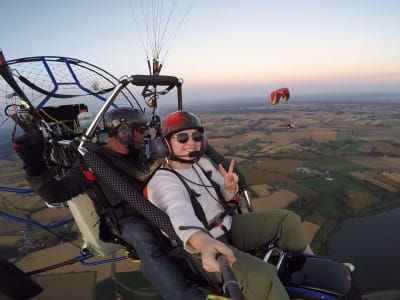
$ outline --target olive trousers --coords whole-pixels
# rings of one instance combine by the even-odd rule
[[[277,238],[277,244],[281,249],[292,252],[302,252],[307,246],[308,242],[299,216],[291,211],[283,209],[276,209],[267,211],[243,214],[233,216],[232,225],[230,232],[217,239],[228,244],[233,251],[236,257],[236,262],[232,265],[232,269],[237,279],[241,284],[243,293],[246,300],[283,300],[290,299],[284,287],[276,273],[276,267],[246,252],[266,244]]]

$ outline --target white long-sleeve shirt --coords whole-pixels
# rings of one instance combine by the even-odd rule
[[[201,229],[190,229],[182,230],[178,228],[181,226],[194,226],[207,230],[202,223],[197,217],[191,203],[191,199],[187,190],[180,179],[174,174],[167,170],[160,169],[154,175],[149,182],[147,186],[148,197],[151,202],[167,214],[170,218],[175,231],[184,244],[186,250],[191,252],[194,250],[187,246],[187,241],[192,235]],[[201,195],[197,199],[201,205],[205,214],[208,224],[212,221],[224,211],[223,206],[219,203],[217,193],[204,173],[198,165],[200,165],[205,171],[212,171],[211,178],[220,185],[220,189],[226,200],[230,200],[234,194],[224,189],[224,178],[207,159],[201,158],[196,166],[196,163],[190,169],[175,169],[183,178],[192,190]],[[224,234],[224,231],[219,227],[215,227],[209,231],[213,237],[216,238]],[[223,221],[223,225],[229,230],[231,226],[232,219],[230,216],[226,216]]]

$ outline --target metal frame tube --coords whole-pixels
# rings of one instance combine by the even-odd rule
[[[120,82],[114,89],[111,94],[105,102],[85,133],[81,136],[80,141],[80,143],[78,147],[78,150],[81,155],[85,155],[87,151],[86,147],[85,149],[85,144],[90,142],[94,136],[95,133],[98,126],[104,115],[112,104],[121,91],[130,81],[128,77],[124,77]]]

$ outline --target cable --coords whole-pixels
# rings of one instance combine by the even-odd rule
[[[198,177],[201,183],[198,183],[187,178],[180,173],[179,174],[184,180],[195,185],[199,186],[204,187],[207,192],[213,199],[219,203],[220,202],[218,198],[216,197],[210,192],[208,188],[214,188],[211,184],[211,182],[210,181],[210,185],[206,185],[205,183],[196,169],[192,164],[192,169],[194,170]],[[223,200],[222,198],[221,200]]]
[[[60,241],[64,242],[63,238],[60,235],[48,228],[44,225],[40,223],[33,219],[32,218],[32,217],[25,213],[22,213],[23,217],[30,221],[30,222],[35,224],[42,229],[48,232],[54,236]],[[0,193],[0,198],[4,200],[5,203],[7,203],[15,210],[20,212],[22,210],[16,206],[8,199],[2,195]],[[80,249],[81,247],[72,241],[67,242],[69,243]]]

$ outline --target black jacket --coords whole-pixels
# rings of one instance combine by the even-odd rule
[[[133,206],[128,205],[124,199],[99,177],[95,176],[95,181],[90,180],[84,175],[83,171],[85,168],[79,159],[69,171],[65,175],[57,180],[49,168],[39,176],[26,176],[31,188],[48,203],[56,203],[65,202],[80,194],[87,193],[94,203],[98,214],[102,215],[105,209],[112,208],[115,214],[118,219],[126,216],[139,215]],[[98,154],[108,165],[138,188],[141,188],[141,183],[136,177],[147,170],[148,165],[141,155],[139,151],[132,151],[127,155],[123,155],[115,152],[103,146],[91,150]]]

